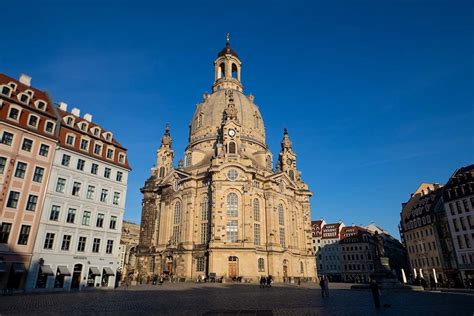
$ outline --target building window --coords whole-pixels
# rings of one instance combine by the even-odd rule
[[[259,258],[258,261],[258,271],[260,272],[264,272],[265,270],[265,265],[264,260],[263,258]]]
[[[71,156],[66,154],[63,154],[62,158],[61,165],[66,166],[66,167],[70,165]]]
[[[100,246],[100,239],[98,238],[94,238],[93,242],[92,251],[92,252],[97,253],[99,252]]]
[[[11,229],[12,224],[3,222],[0,227],[0,243],[8,243],[8,241]]]
[[[229,193],[227,196],[227,216],[230,217],[237,217],[238,215],[238,199],[237,194],[233,193]]]
[[[181,204],[178,200],[178,202],[176,202],[174,212],[174,219],[173,224],[175,225],[180,224],[181,218]]]
[[[238,178],[238,174],[237,170],[233,169],[230,169],[227,174],[228,179],[232,181],[234,181]]]
[[[95,175],[97,175],[98,171],[98,167],[100,166],[96,165],[98,164],[92,163],[91,168],[91,173]]]
[[[33,143],[34,142],[30,139],[24,138],[22,145],[22,150],[27,152],[31,152]]]
[[[105,203],[107,202],[108,194],[108,190],[106,189],[102,189],[101,194],[100,201]]]
[[[209,214],[209,205],[208,198],[206,197],[204,197],[201,203],[201,220],[206,221],[208,220]]]
[[[165,176],[165,169],[164,167],[160,167],[159,172],[159,177],[162,178]]]
[[[120,163],[124,163],[125,161],[125,155],[123,154],[119,154],[119,161]]]
[[[227,220],[226,230],[227,242],[237,242],[238,238],[238,221],[236,220],[229,220],[228,222]]]
[[[44,243],[44,249],[52,249],[53,247],[55,234],[53,233],[46,233],[46,235]]]
[[[74,140],[75,140],[74,136],[70,135],[67,135],[66,140],[66,144],[73,146],[74,144]]]
[[[43,101],[38,101],[37,104],[37,108],[40,110],[45,111],[46,109],[46,103]]]
[[[455,204],[456,202],[456,206],[458,214],[461,214],[462,212],[462,208],[460,202],[461,201],[456,201]]]
[[[80,128],[82,131],[86,131],[87,129],[87,124],[86,123],[82,123],[81,125],[80,123]]]
[[[32,127],[35,127],[35,129],[38,125],[38,117],[35,115],[30,115],[28,118],[28,125]]]
[[[260,224],[256,224],[255,222],[254,227],[254,245],[260,245]]]
[[[192,165],[192,152],[191,154],[190,152],[186,154],[185,157],[185,166],[188,167]]]
[[[113,204],[115,205],[119,205],[120,199],[120,193],[118,192],[114,192],[113,200]]]
[[[54,123],[49,121],[47,123],[46,121],[45,131],[48,133],[53,133],[54,127]]]
[[[19,116],[19,112],[20,113],[18,109],[16,108],[10,108],[9,114],[8,116],[9,118],[14,120],[18,120]]]
[[[44,144],[41,144],[40,146],[39,155],[46,157],[48,156],[49,150],[49,146]]]
[[[88,149],[89,141],[85,139],[81,139],[80,147],[82,150],[86,150]]]
[[[2,89],[2,94],[6,96],[10,97],[12,90],[11,88],[7,86],[3,86]]]
[[[286,247],[285,236],[285,228],[281,227],[280,226],[279,231],[280,244],[282,247]]]
[[[64,193],[66,184],[66,179],[62,178],[58,178],[56,186],[56,192],[63,193]]]
[[[278,207],[278,211],[279,225],[284,225],[284,208],[282,204],[279,204]]]
[[[104,173],[104,177],[106,178],[110,178],[111,170],[110,168],[106,167],[105,166]]]
[[[1,143],[6,145],[11,146],[13,141],[13,137],[14,135],[8,132],[4,132],[2,136],[2,138]]]
[[[260,213],[259,200],[255,198],[253,202],[254,221],[260,221]]]
[[[70,245],[72,237],[71,235],[64,235],[63,238],[61,248],[61,250],[66,251],[68,251],[70,249]]]
[[[87,240],[86,237],[80,236],[82,237],[79,237],[78,245],[77,250],[79,252],[83,252],[85,251],[86,241]]]
[[[34,173],[33,177],[33,181],[36,182],[41,183],[43,179],[44,172],[44,168],[40,167],[36,167]]]
[[[25,175],[27,167],[27,164],[22,162],[18,162],[17,164],[17,168],[16,168],[14,176],[18,178],[22,178],[23,179]]]
[[[201,223],[201,244],[207,244],[208,240],[208,223]]]
[[[94,199],[95,191],[95,186],[89,185],[88,186],[87,192],[86,194],[86,198],[92,200]]]
[[[20,193],[15,191],[10,191],[9,197],[7,203],[7,207],[11,208],[15,208],[16,209],[18,204],[19,196],[20,198]]]
[[[66,222],[69,223],[74,223],[75,221],[76,211],[77,210],[73,208],[69,208],[67,215],[67,217]]]
[[[99,144],[95,144],[94,147],[94,154],[98,155],[102,154],[101,153],[102,146]]]
[[[180,240],[180,229],[179,225],[177,225],[173,226],[172,240],[174,244],[178,244]]]
[[[27,104],[29,103],[29,96],[26,94],[21,94],[19,99],[20,101],[21,102]]]
[[[37,202],[38,198],[38,196],[30,194],[27,201],[26,210],[34,212],[36,209]]]
[[[78,159],[76,169],[77,167],[77,170],[83,171],[84,169],[85,164],[85,160],[82,159]]]
[[[114,241],[112,240],[107,240],[106,250],[106,254],[112,254],[113,250],[113,245]]]
[[[300,273],[304,273],[304,265],[302,261],[300,261]]]
[[[463,199],[463,204],[465,212],[469,212],[468,200],[467,199]]]
[[[228,149],[228,153],[231,154],[235,154],[236,152],[236,146],[235,142],[229,142]]]
[[[117,171],[116,177],[116,181],[121,182],[123,177],[123,173],[121,171]]]
[[[4,174],[5,170],[6,164],[7,159],[4,157],[0,157],[0,174]]]
[[[204,272],[205,270],[205,257],[200,257],[196,259],[196,272]]]
[[[109,227],[110,229],[114,229],[114,230],[116,229],[117,217],[118,216],[111,216],[110,221]]]
[[[22,245],[27,245],[28,240],[31,228],[31,226],[27,225],[22,225],[21,228],[17,244]]]
[[[49,219],[52,221],[58,221],[59,217],[60,210],[60,206],[54,205],[53,205],[51,209],[50,215]]]
[[[91,212],[89,211],[84,211],[83,214],[82,221],[82,225],[89,226],[90,224]]]
[[[107,149],[107,157],[108,159],[112,159],[113,157],[113,153],[114,153],[113,149]]]
[[[72,194],[74,196],[79,196],[80,194],[81,187],[81,183],[77,182],[75,182],[73,183]]]
[[[103,227],[103,224],[105,215],[101,213],[100,212],[97,216],[96,225],[96,227]]]

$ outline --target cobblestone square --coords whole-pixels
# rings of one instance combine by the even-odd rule
[[[398,292],[382,292],[382,304],[387,304],[391,306],[377,311],[373,306],[372,297],[369,291],[349,290],[350,284],[330,284],[330,298],[321,298],[321,292],[315,284],[295,285],[276,285],[269,288],[261,289],[256,284],[214,284],[166,283],[161,286],[142,285],[114,290],[102,290],[62,293],[22,294],[0,297],[0,315],[130,315],[139,313],[145,315],[346,315],[474,315],[474,295],[467,293],[413,292],[408,291]]]

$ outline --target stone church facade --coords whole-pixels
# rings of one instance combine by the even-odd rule
[[[185,151],[184,161],[178,161],[178,167],[174,168],[174,154],[169,126],[166,127],[151,175],[141,190],[143,194],[141,229],[137,257],[136,272],[141,278],[163,273],[186,279],[196,279],[201,276],[214,276],[229,279],[240,277],[254,281],[263,275],[271,275],[277,281],[292,278],[316,278],[315,260],[312,247],[310,198],[311,193],[297,168],[297,158],[288,134],[285,128],[280,152],[275,169],[271,152],[266,144],[264,122],[252,95],[244,95],[241,80],[241,61],[227,40],[226,47],[219,53],[215,63],[215,79],[211,94],[204,94],[202,102],[197,105],[190,127],[189,143]]]

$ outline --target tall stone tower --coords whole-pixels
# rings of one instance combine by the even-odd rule
[[[241,80],[241,61],[227,37],[226,46],[219,52],[214,64],[215,76],[211,94],[205,93],[202,100],[196,107],[190,126],[189,143],[184,154],[184,164],[180,161],[177,168],[173,168],[173,152],[169,126],[165,130],[157,156],[156,165],[141,191],[144,195],[140,239],[137,256],[136,272],[141,276],[160,274],[169,274],[186,279],[195,279],[200,276],[212,276],[228,278],[241,277],[256,281],[261,275],[271,275],[278,281],[291,278],[316,278],[316,269],[312,246],[310,205],[309,200],[311,194],[296,166],[296,158],[288,132],[284,131],[282,146],[277,165],[274,171],[272,155],[266,144],[264,122],[252,95],[244,95]]]

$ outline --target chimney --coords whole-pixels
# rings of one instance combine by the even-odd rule
[[[67,111],[67,103],[63,102],[59,102],[59,109],[64,110],[62,111]]]
[[[73,108],[71,111],[72,114],[78,117],[80,117],[80,109],[77,108]]]
[[[84,119],[89,122],[92,122],[92,115],[88,113],[87,112],[84,116]]]
[[[31,84],[31,79],[33,79],[29,76],[25,74],[21,74],[20,78],[19,79],[20,82],[25,85],[30,86]]]

